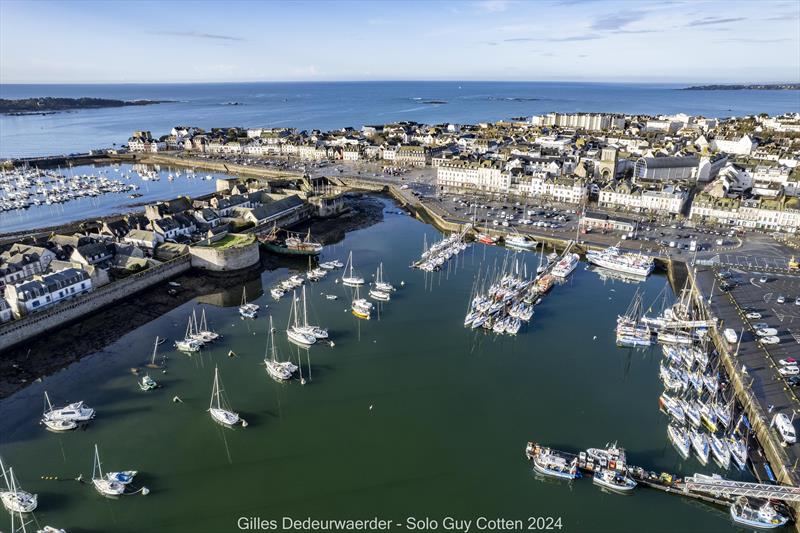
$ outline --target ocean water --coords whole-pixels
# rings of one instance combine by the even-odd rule
[[[305,351],[287,342],[285,333],[291,298],[272,301],[267,289],[291,273],[286,268],[262,273],[246,287],[262,308],[257,321],[240,320],[237,311],[243,288],[238,286],[187,303],[133,331],[98,352],[0,402],[0,453],[25,489],[39,494],[38,522],[82,533],[159,531],[205,533],[235,533],[237,517],[381,518],[404,523],[407,517],[441,519],[511,518],[560,517],[563,531],[626,532],[714,532],[735,530],[725,510],[642,487],[627,497],[599,490],[589,478],[566,483],[536,476],[523,453],[529,439],[570,451],[617,442],[627,448],[630,463],[683,476],[701,471],[750,480],[749,475],[681,459],[666,438],[667,419],[658,409],[660,348],[641,352],[614,346],[615,316],[624,312],[638,286],[646,303],[659,302],[667,280],[656,274],[640,285],[602,280],[582,263],[566,283],[553,288],[515,339],[463,328],[463,319],[476,277],[500,265],[510,251],[475,244],[441,272],[430,275],[407,267],[421,252],[424,235],[429,243],[441,236],[435,229],[407,216],[388,213],[382,223],[348,234],[343,242],[325,247],[321,260],[345,260],[352,249],[358,273],[368,280],[382,261],[387,280],[402,286],[368,321],[357,320],[348,310],[353,291],[334,282],[341,270],[307,289],[310,321],[329,328],[336,347],[316,345]],[[139,469],[135,486],[147,486],[152,492],[107,501],[89,486],[71,480],[91,476],[93,446],[98,443],[105,470]],[[86,430],[54,435],[38,425],[45,389],[56,404],[83,400],[98,412]],[[189,313],[201,307],[223,339],[191,357],[172,350],[172,342],[183,335]],[[302,362],[307,384],[273,382],[263,368],[269,314],[273,315],[280,357]],[[207,414],[215,365],[219,368],[227,399],[249,424],[248,428],[222,429]],[[159,350],[167,359],[167,373],[150,371],[163,388],[142,393],[129,369],[148,362],[156,335],[168,340]],[[516,255],[531,273],[540,260],[537,252]],[[0,530],[8,525],[6,513],[0,513]],[[325,300],[322,293],[339,295],[336,301]]]
[[[75,111],[42,116],[0,116],[0,157],[22,157],[85,152],[90,149],[124,144],[134,130],[149,130],[155,135],[164,135],[175,125],[191,125],[205,128],[235,126],[295,127],[299,129],[329,129],[406,120],[428,123],[476,123],[555,111],[570,112],[584,111],[658,114],[680,112],[718,117],[766,112],[773,114],[800,110],[800,91],[679,91],[680,85],[536,82],[338,82],[331,83],[137,84],[113,85],[0,85],[0,98],[22,98],[44,96],[170,100],[175,102],[149,106]],[[447,103],[424,103],[433,100]]]

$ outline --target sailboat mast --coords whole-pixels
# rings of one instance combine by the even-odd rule
[[[308,326],[307,313],[306,296],[306,292],[305,287],[304,285],[302,290],[303,298],[303,302],[304,322],[303,326]]]
[[[158,335],[155,340],[154,347],[151,359],[151,364],[155,366],[155,361],[157,350],[159,339]]]
[[[270,341],[271,357],[274,363],[276,361],[275,347],[274,340],[273,325],[272,321],[272,317],[270,314]]]

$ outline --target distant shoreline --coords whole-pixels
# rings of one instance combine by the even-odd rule
[[[702,85],[685,87],[678,90],[705,91],[725,90],[729,91],[734,90],[800,90],[800,83],[786,83],[782,84],[722,84]]]
[[[39,98],[13,99],[0,99],[0,113],[10,115],[45,115],[65,111],[85,109],[94,109],[116,107],[139,106],[174,102],[166,100],[135,100],[131,101],[111,99],[91,98],[66,98],[43,97]]]

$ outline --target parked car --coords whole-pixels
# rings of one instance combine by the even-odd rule
[[[767,283],[768,279],[766,276],[762,276],[759,280],[760,283]]]
[[[750,312],[746,314],[746,318],[751,319],[759,319],[763,316],[760,313],[756,312]]]
[[[795,358],[789,357],[788,358],[782,359],[779,361],[780,365],[787,366],[797,366],[798,364],[797,360]]]
[[[781,375],[786,376],[796,376],[800,375],[800,369],[796,366],[781,366],[778,370]]]
[[[785,302],[785,296],[783,295],[779,295],[776,301],[779,304],[784,304]]]
[[[780,339],[776,336],[766,336],[761,338],[760,337],[759,342],[765,345],[776,345],[780,343]]]
[[[800,376],[789,376],[786,381],[789,386],[793,387],[800,387]]]

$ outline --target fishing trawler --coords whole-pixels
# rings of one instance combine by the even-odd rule
[[[737,499],[730,507],[730,515],[734,522],[750,527],[762,529],[772,529],[780,527],[784,525],[788,522],[788,517],[781,514],[776,511],[769,501],[765,501],[760,507],[756,508],[751,506],[749,500],[743,496]]]
[[[535,471],[547,476],[570,480],[580,478],[581,474],[577,466],[577,457],[570,459],[549,448],[543,447],[533,443],[529,442],[526,448],[526,456],[533,461]]]
[[[323,249],[323,245],[312,240],[310,231],[303,237],[297,234],[285,230],[286,238],[281,240],[279,236],[279,231],[275,225],[272,230],[266,234],[259,235],[258,238],[262,245],[268,250],[275,253],[283,255],[297,255],[312,256],[319,255]]]
[[[653,270],[655,265],[653,258],[638,253],[623,252],[618,246],[612,246],[601,251],[591,250],[586,253],[587,262],[609,269],[637,276],[647,277]]]

